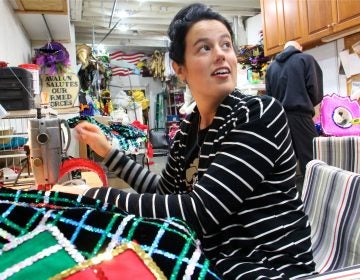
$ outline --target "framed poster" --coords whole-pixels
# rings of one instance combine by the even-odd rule
[[[62,75],[40,75],[42,87],[41,91],[42,103],[48,103],[51,108],[71,108],[75,106],[78,100],[78,95],[80,86],[79,83],[79,79],[77,75],[73,73],[69,73]]]

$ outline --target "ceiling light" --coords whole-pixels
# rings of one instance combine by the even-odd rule
[[[129,12],[125,10],[120,10],[117,14],[118,17],[123,18],[129,17]]]
[[[103,44],[100,44],[95,47],[96,52],[98,55],[105,54],[106,52],[106,50]]]
[[[120,25],[118,29],[123,32],[125,32],[129,30],[129,26],[124,24]]]

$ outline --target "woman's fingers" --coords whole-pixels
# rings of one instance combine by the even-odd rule
[[[82,121],[84,122],[80,122],[75,128],[76,129],[82,129],[94,132],[101,133],[102,133],[101,129],[97,126],[86,121]]]
[[[102,131],[96,126],[90,123],[86,122],[80,122],[75,128],[76,135],[79,140],[87,142],[88,141],[92,141],[92,138],[101,138],[102,134]]]
[[[103,133],[101,129],[95,125],[87,122],[81,122],[75,127],[76,137],[81,141],[85,143],[90,146],[90,148],[96,152],[99,155],[104,157],[110,150],[111,149],[111,145],[108,141],[106,137]]]

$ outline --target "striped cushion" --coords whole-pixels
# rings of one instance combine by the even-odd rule
[[[313,158],[323,161],[328,164],[351,172],[360,173],[360,136],[345,136],[343,137],[318,137],[314,138],[313,143]]]
[[[308,277],[302,278],[302,280],[306,279],[319,280],[349,280],[360,279],[360,265],[357,265],[353,266],[341,269],[320,274]]]
[[[318,160],[313,160],[308,163],[305,176],[303,193],[302,197],[306,214],[308,214],[311,227],[314,259],[316,264],[316,270],[321,273],[326,271],[330,271],[353,265],[360,264],[360,174],[358,174],[330,166],[323,162]]]

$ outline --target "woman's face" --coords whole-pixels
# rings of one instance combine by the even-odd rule
[[[234,90],[236,83],[236,73],[237,59],[233,47],[230,34],[225,25],[217,20],[203,20],[194,24],[189,30],[185,39],[185,61],[184,65],[174,67],[180,79],[186,80],[194,97],[217,99],[220,101],[227,95]]]

